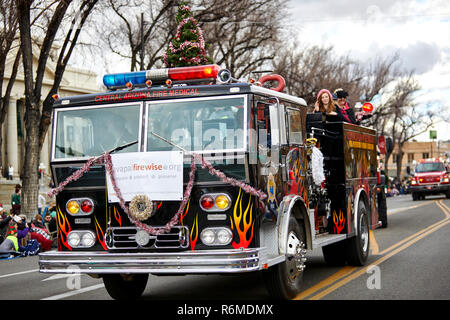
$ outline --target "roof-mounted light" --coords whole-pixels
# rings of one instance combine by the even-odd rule
[[[201,65],[203,66],[184,67],[161,69],[143,71],[104,75],[103,80],[104,85],[109,89],[126,87],[126,83],[131,83],[135,86],[143,86],[147,84],[149,79],[154,84],[159,83],[163,84],[169,79],[175,82],[197,80],[217,79],[216,78],[221,68],[217,65]]]

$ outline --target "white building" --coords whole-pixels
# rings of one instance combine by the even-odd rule
[[[19,178],[22,171],[25,149],[24,151],[25,129],[24,123],[25,105],[23,66],[21,64],[13,87],[5,120],[2,126],[2,149],[1,147],[2,159],[3,177],[7,176],[9,163],[14,167],[14,178]],[[74,68],[67,66],[57,94],[61,97],[85,94],[99,92],[100,88],[97,81],[97,74],[89,71]],[[44,76],[41,99],[45,99],[53,83],[55,65],[49,58]],[[49,162],[50,144],[51,128],[50,126],[40,156],[41,168],[43,164],[45,175],[49,175]],[[12,66],[16,55],[17,49],[12,49],[9,54],[6,64],[5,75],[3,79],[3,87],[2,98],[10,79]],[[38,57],[34,55],[33,60],[36,68]]]

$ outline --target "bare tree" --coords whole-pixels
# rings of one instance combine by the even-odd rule
[[[283,27],[283,23],[287,18],[286,7],[288,1],[260,0],[234,0],[230,1],[202,1],[201,5],[206,9],[198,12],[196,16],[205,33],[205,37],[210,46],[207,53],[216,63],[229,69],[236,78],[248,77],[250,73],[266,65],[269,67],[286,38],[282,38],[286,31]]]
[[[203,31],[207,45],[207,55],[213,58],[213,62],[229,69],[234,77],[238,78],[249,75],[251,71],[259,68],[274,58],[277,48],[280,44],[282,31],[282,23],[287,16],[284,11],[286,6],[287,0],[231,0],[227,1],[211,0],[191,0],[191,10]],[[162,67],[162,56],[172,38],[176,33],[177,25],[175,18],[179,1],[175,0],[132,1],[128,0],[108,0],[102,11],[105,21],[114,21],[114,23],[100,24],[98,30],[100,40],[106,44],[109,50],[130,63],[130,70],[134,71],[140,68],[149,69],[156,67]],[[144,43],[144,53],[141,57],[142,43]]]
[[[365,71],[358,62],[353,60],[348,56],[342,56],[335,53],[333,47],[323,47],[313,46],[297,50],[293,47],[286,47],[277,57],[274,61],[274,71],[285,77],[288,84],[287,89],[288,93],[299,96],[305,99],[309,105],[313,106],[316,99],[316,95],[321,89],[325,88],[332,91],[338,88],[344,88],[349,94],[349,101],[359,101],[362,94],[363,80],[366,76]]]
[[[27,151],[25,154],[22,183],[23,187],[23,198],[22,207],[23,213],[30,216],[36,211],[38,191],[38,172],[40,141],[48,127],[51,110],[49,103],[49,97],[54,93],[59,85],[66,66],[71,54],[79,33],[87,16],[97,0],[85,0],[80,2],[78,7],[73,11],[80,14],[80,20],[76,32],[72,27],[67,34],[61,49],[56,70],[53,88],[45,100],[44,110],[41,115],[41,95],[45,68],[55,41],[56,36],[69,12],[68,10],[72,0],[67,0],[50,2],[48,6],[32,9],[33,0],[19,0],[16,5],[19,18],[20,42],[24,71],[25,93],[25,115],[24,119],[26,132],[25,139],[25,147]],[[39,48],[39,55],[35,77],[33,65],[33,39],[43,35]],[[32,15],[41,19],[35,30],[36,36],[32,31],[31,19]]]
[[[17,53],[11,67],[7,86],[3,94],[3,79],[5,79],[5,72],[8,55],[12,50],[18,27],[18,22],[16,6],[16,2],[12,0],[0,0],[0,20],[1,24],[0,29],[0,77],[2,80],[0,83],[0,91],[3,95],[0,101],[0,132],[2,131],[2,127],[5,120],[13,85],[15,81],[20,61],[20,50],[17,50]],[[0,151],[2,146],[2,138],[0,134]],[[3,162],[2,156],[0,152],[0,166]]]
[[[393,138],[394,145],[397,149],[396,154],[393,155],[397,166],[396,171],[396,176],[400,179],[403,156],[403,147],[406,142],[427,131],[436,121],[436,115],[431,108],[420,108],[415,100],[415,95],[421,87],[415,78],[412,72],[406,76],[398,79],[393,89],[384,93],[387,97],[381,107],[385,110],[386,115],[382,125],[384,132]],[[385,172],[388,173],[388,169],[387,165],[390,155],[386,155]]]

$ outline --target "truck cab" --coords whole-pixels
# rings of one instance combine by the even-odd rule
[[[437,158],[433,159],[421,159],[415,167],[414,174],[411,178],[410,189],[413,201],[424,199],[428,195],[443,194],[448,198],[450,198],[450,171],[445,167],[444,162]]]
[[[379,226],[377,193],[376,132],[369,128],[323,119],[316,121],[308,116],[305,100],[282,92],[284,79],[274,75],[268,78],[280,82],[276,90],[264,87],[264,76],[258,81],[240,82],[233,79],[227,70],[214,65],[106,75],[103,80],[109,91],[105,93],[59,98],[54,104],[51,168],[56,188],[51,191],[57,201],[57,250],[39,254],[40,271],[46,273],[83,273],[102,278],[108,292],[113,298],[120,299],[140,296],[146,287],[149,275],[219,274],[262,272],[269,292],[273,297],[287,299],[294,297],[300,292],[307,251],[322,247],[327,262],[364,265],[369,253],[369,231]],[[323,171],[323,183],[314,182],[313,174],[315,170]],[[316,165],[317,156],[322,157],[324,165]]]

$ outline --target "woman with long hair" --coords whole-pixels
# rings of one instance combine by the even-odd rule
[[[332,95],[329,90],[325,89],[323,89],[318,92],[317,99],[316,99],[314,111],[317,112],[328,113],[326,114],[336,115],[336,107],[333,101],[332,96]]]

